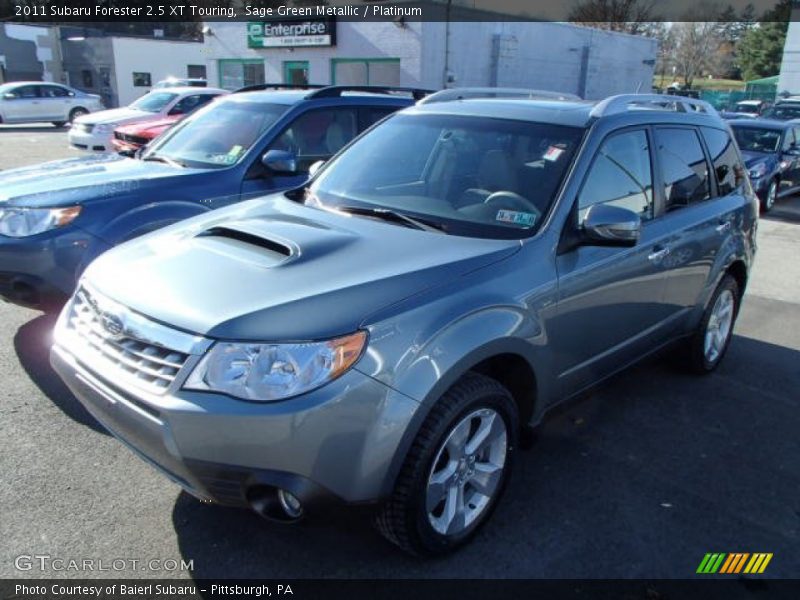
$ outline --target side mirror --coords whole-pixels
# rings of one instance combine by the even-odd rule
[[[319,160],[315,162],[309,167],[309,177],[313,177],[325,163],[325,161],[323,160]]]
[[[269,150],[262,156],[261,163],[268,169],[275,174],[290,175],[298,174],[298,169],[297,158],[294,153],[282,150]]]
[[[606,204],[596,204],[588,208],[582,225],[584,241],[591,245],[633,246],[638,242],[641,229],[641,218],[635,213],[627,209]]]

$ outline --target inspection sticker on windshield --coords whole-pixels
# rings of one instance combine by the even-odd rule
[[[543,156],[545,160],[553,162],[558,160],[558,158],[564,153],[564,149],[557,146],[550,146],[547,150]]]
[[[243,150],[243,147],[240,145],[234,145],[225,156],[225,162],[232,163],[236,161]]]
[[[496,216],[496,221],[529,227],[533,226],[536,219],[536,215],[532,213],[522,212],[507,210],[499,210]]]

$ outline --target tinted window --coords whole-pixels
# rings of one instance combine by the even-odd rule
[[[130,105],[131,108],[154,113],[159,112],[163,109],[179,95],[169,92],[152,92],[145,95]]]
[[[133,83],[134,87],[151,87],[151,74],[146,72],[135,72],[132,74],[133,78]]]
[[[782,150],[785,151],[794,146],[795,144],[794,130],[790,129],[785,131],[782,146]]]
[[[668,211],[706,200],[710,198],[709,177],[706,160],[697,134],[693,129],[659,128],[656,132],[656,146],[665,187],[665,209]]]
[[[651,167],[648,140],[646,133],[640,130],[617,134],[607,139],[603,144],[594,160],[579,196],[579,220],[583,219],[588,208],[596,204],[609,204],[630,210],[636,213],[644,220],[653,219],[652,171]]]
[[[363,130],[368,128],[380,120],[399,109],[395,107],[364,107],[360,109],[362,121],[360,125],[360,129]]]
[[[170,114],[175,115],[186,114],[204,105],[215,97],[209,94],[204,94],[202,95],[196,95],[188,96],[182,99],[170,110]]]
[[[19,98],[27,99],[28,98],[35,98],[39,97],[39,86],[27,85],[29,86],[22,86],[17,88],[12,92]]]
[[[279,137],[269,149],[289,150],[297,155],[299,169],[306,170],[317,160],[329,158],[356,136],[358,132],[357,108],[338,108],[312,110],[300,115]]]
[[[733,132],[740,149],[744,151],[768,153],[775,153],[779,151],[781,140],[781,131],[777,129],[762,128],[738,126],[732,125]]]
[[[69,92],[64,88],[57,86],[40,86],[42,97],[49,98],[60,98],[69,96]]]
[[[800,118],[800,105],[776,105],[762,114],[766,118],[781,120],[787,120]]]
[[[714,168],[720,195],[729,194],[743,182],[743,168],[740,163],[732,139],[728,133],[717,129],[704,127],[702,130]]]

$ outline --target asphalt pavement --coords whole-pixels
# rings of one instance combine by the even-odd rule
[[[706,552],[773,552],[765,577],[798,577],[800,571],[800,199],[783,200],[760,224],[758,258],[729,354],[717,372],[704,378],[686,374],[664,357],[654,358],[613,379],[592,394],[568,405],[542,423],[533,449],[521,453],[505,497],[491,521],[471,545],[452,556],[432,561],[410,559],[378,537],[362,514],[332,514],[293,527],[270,524],[247,511],[205,505],[188,496],[110,437],[71,395],[50,369],[47,358],[53,318],[0,302],[0,577],[64,577],[468,578],[681,578],[693,576]],[[35,127],[0,127],[0,170],[78,154],[67,148],[65,130]],[[105,571],[56,570],[52,559],[104,560]],[[192,562],[192,570],[172,570],[172,561]],[[51,558],[26,560],[34,554]]]

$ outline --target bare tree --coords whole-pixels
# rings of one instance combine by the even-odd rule
[[[673,24],[673,30],[675,45],[673,56],[673,61],[678,73],[683,79],[686,87],[690,88],[697,77],[716,71],[718,67],[719,53],[722,40],[719,35],[717,23],[712,21],[687,21]]]
[[[585,26],[590,27],[633,34],[653,36],[659,18],[655,13],[655,0],[583,0],[571,10],[568,17],[569,21]]]

